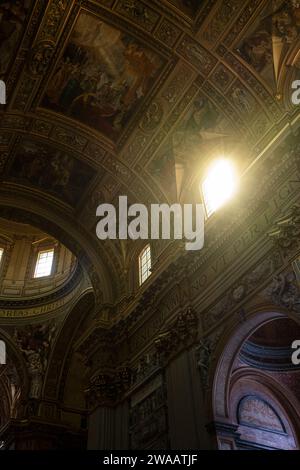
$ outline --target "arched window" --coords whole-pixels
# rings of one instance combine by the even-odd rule
[[[37,261],[35,266],[34,277],[34,278],[38,278],[47,276],[51,275],[53,262],[54,254],[54,248],[51,249],[45,250],[43,250],[38,252]]]
[[[147,280],[151,273],[151,250],[150,245],[147,245],[142,251],[139,256],[139,284],[141,285]]]

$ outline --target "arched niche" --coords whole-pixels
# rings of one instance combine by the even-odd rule
[[[293,315],[287,316],[284,312],[270,311],[258,311],[251,314],[245,322],[231,326],[217,350],[214,372],[211,376],[211,403],[212,419],[216,433],[218,447],[222,449],[299,449],[300,428],[299,399],[297,388],[300,383],[300,367],[293,366],[287,345],[291,345],[293,339],[300,339],[300,332],[299,319]],[[248,402],[248,424],[245,420]],[[240,413],[244,403],[244,414]],[[255,354],[254,344],[257,348]],[[261,415],[256,414],[260,411]]]

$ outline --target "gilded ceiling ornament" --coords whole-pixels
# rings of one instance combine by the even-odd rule
[[[33,76],[40,75],[44,75],[48,68],[54,53],[55,46],[52,42],[45,41],[38,43],[35,47],[32,52],[31,59],[29,63],[29,70]]]

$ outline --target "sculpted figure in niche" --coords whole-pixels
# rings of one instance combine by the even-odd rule
[[[44,370],[41,358],[39,352],[35,352],[32,350],[26,351],[25,349],[24,353],[27,357],[28,365],[28,372],[31,380],[29,397],[37,399],[40,398],[42,389],[43,381],[43,376]]]
[[[48,360],[48,356],[52,340],[56,330],[56,325],[43,324],[45,325],[28,326],[25,330],[21,331],[16,330],[14,336],[16,341],[26,360],[28,373],[30,378],[30,390],[29,394],[30,398],[38,399],[41,395],[44,375],[46,371]]]

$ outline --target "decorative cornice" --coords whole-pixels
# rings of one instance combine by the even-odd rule
[[[64,283],[64,285],[57,290],[49,294],[42,296],[30,298],[16,299],[10,299],[0,298],[0,309],[12,310],[19,309],[23,309],[42,306],[46,304],[55,302],[71,293],[77,287],[79,283],[82,278],[82,270],[79,264],[77,264],[76,268],[69,279]],[[1,318],[1,312],[0,315]]]

